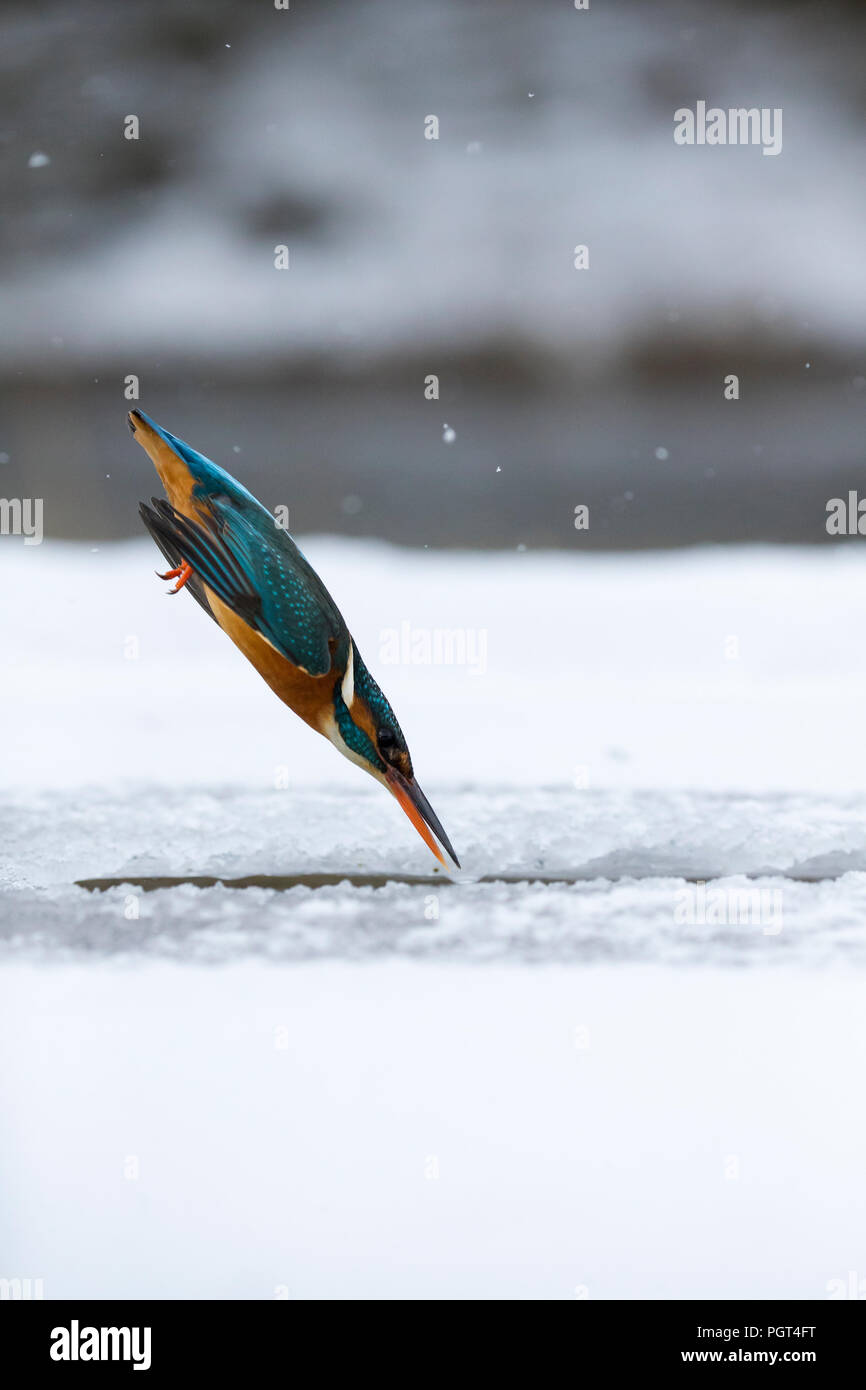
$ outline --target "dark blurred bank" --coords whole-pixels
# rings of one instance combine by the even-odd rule
[[[290,10],[232,0],[5,4],[0,11],[2,210],[0,217],[0,496],[43,496],[47,534],[98,539],[139,533],[135,503],[157,487],[149,463],[125,430],[124,378],[138,376],[142,408],[236,473],[269,504],[288,503],[293,530],[341,532],[425,545],[633,547],[751,539],[822,541],[826,499],[866,482],[866,151],[866,13],[860,4],[599,3],[580,13],[563,0],[426,0],[426,4],[292,1]],[[702,99],[715,106],[782,107],[784,144],[777,158],[750,147],[676,147],[672,113]],[[590,505],[590,531],[574,532],[574,506]],[[572,267],[577,243],[590,247],[589,270]],[[739,376],[740,400],[724,400],[723,379]],[[274,269],[274,246],[289,247],[290,269]],[[139,140],[124,139],[126,116],[139,117]],[[439,377],[439,400],[424,399],[425,378]],[[439,140],[423,138],[427,116],[438,116]]]

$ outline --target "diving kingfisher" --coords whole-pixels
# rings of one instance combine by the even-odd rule
[[[232,476],[135,408],[128,414],[129,429],[151,459],[169,497],[140,504],[141,518],[171,567],[159,578],[176,581],[171,594],[186,588],[243,653],[280,699],[346,756],[389,789],[437,859],[447,868],[441,849],[460,867],[447,835],[415,779],[409,749],[390,704],[370,674],[333,599],[301,551],[268,510]]]

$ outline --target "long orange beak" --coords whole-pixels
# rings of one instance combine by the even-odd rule
[[[457,868],[461,867],[449,840],[438,818],[417,783],[404,777],[395,768],[389,768],[386,773],[387,785],[430,850],[445,868],[450,868],[440,849],[440,843]]]

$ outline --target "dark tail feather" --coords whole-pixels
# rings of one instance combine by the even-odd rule
[[[177,547],[168,529],[163,523],[157,512],[144,503],[140,503],[139,509],[142,520],[171,568],[178,568],[183,562],[185,558]],[[206,613],[216,622],[215,616],[209,604],[202,585],[195,572],[185,586]],[[160,499],[152,499],[157,506]]]
[[[190,565],[198,582],[206,584],[228,607],[255,628],[262,607],[259,595],[251,590],[248,582],[235,557],[218,534],[184,516],[163,499],[152,498],[153,509],[142,507],[142,514],[148,527],[165,555],[172,553]]]

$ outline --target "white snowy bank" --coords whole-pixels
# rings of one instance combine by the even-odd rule
[[[464,861],[467,883],[444,885],[431,909],[426,888],[249,890],[179,888],[146,895],[131,906],[128,888],[93,896],[73,886],[78,878],[298,873],[426,874],[436,866],[395,803],[281,705],[216,627],[184,596],[168,600],[153,573],[156,555],[148,540],[92,550],[50,542],[30,548],[8,537],[0,549],[5,625],[0,709],[6,736],[6,791],[0,806],[3,855],[0,937],[5,952],[147,954],[226,960],[251,952],[284,959],[402,952],[463,958],[814,961],[861,959],[866,857],[866,741],[858,738],[866,687],[861,631],[866,617],[866,561],[857,545],[812,551],[734,550],[610,556],[423,554],[331,539],[305,542],[404,724],[421,779]],[[729,912],[682,918],[684,880],[726,879],[725,892],[781,893],[782,931]],[[414,662],[444,632],[462,635],[467,664]],[[578,885],[479,885],[470,880],[497,874],[570,876]]]

